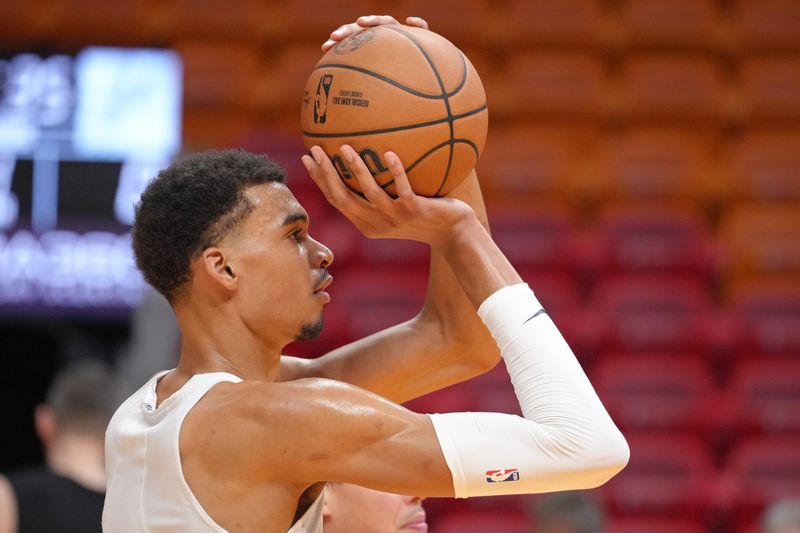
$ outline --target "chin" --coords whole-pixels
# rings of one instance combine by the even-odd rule
[[[320,335],[324,326],[324,317],[320,316],[318,320],[314,322],[303,324],[298,334],[295,338],[296,341],[302,341],[314,339]]]

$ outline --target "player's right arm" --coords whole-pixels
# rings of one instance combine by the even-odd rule
[[[363,389],[332,380],[314,379],[293,382],[239,385],[238,400],[230,403],[248,414],[244,423],[231,423],[231,429],[217,433],[232,439],[237,450],[248,441],[269,442],[249,466],[276,482],[290,482],[300,487],[319,481],[337,481],[357,484],[380,490],[424,496],[468,496],[541,492],[589,488],[602,484],[625,466],[629,453],[627,443],[607,413],[563,337],[467,205],[456,200],[420,198],[411,191],[401,163],[393,154],[385,155],[397,187],[399,211],[389,230],[397,237],[424,241],[438,248],[458,277],[466,294],[497,342],[513,383],[524,417],[500,413],[451,413],[427,416],[414,413]],[[367,202],[379,201],[381,192],[363,177]]]

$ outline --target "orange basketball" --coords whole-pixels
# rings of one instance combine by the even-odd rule
[[[301,124],[305,146],[320,145],[331,158],[344,183],[358,193],[362,189],[342,158],[339,149],[342,144],[349,144],[358,152],[379,184],[393,196],[395,191],[384,157],[385,152],[391,150],[400,156],[414,192],[431,197],[445,195],[459,184],[475,166],[485,144],[488,122],[488,114],[484,89],[476,70],[462,52],[446,39],[430,31],[402,25],[385,25],[364,30],[347,38],[326,53],[316,65],[306,85],[301,114]]]

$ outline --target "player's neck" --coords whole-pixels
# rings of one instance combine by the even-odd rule
[[[229,372],[243,379],[274,381],[278,372],[281,350],[286,343],[267,338],[252,330],[237,317],[218,312],[211,315],[188,310],[175,310],[182,336],[180,356],[178,367],[179,373],[189,376],[197,373],[214,372]]]

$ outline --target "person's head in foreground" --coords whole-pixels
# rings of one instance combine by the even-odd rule
[[[428,531],[425,511],[422,505],[423,498],[383,492],[351,484],[329,483],[327,486],[323,512],[325,533],[416,533]]]
[[[785,499],[775,502],[766,509],[762,517],[761,526],[762,533],[800,533],[800,499],[795,498],[793,499]]]
[[[142,194],[133,231],[133,247],[138,265],[146,280],[170,301],[180,319],[182,312],[191,314],[190,309],[228,308],[244,319],[251,331],[258,331],[262,342],[272,347],[282,346],[293,340],[315,337],[322,329],[322,312],[329,296],[322,290],[330,280],[327,269],[333,259],[331,252],[308,235],[308,215],[285,185],[286,172],[267,158],[240,150],[202,152],[186,156],[161,172]]]
[[[533,530],[537,533],[603,533],[605,529],[605,517],[602,509],[595,499],[585,493],[569,491],[537,496],[529,510],[532,517]]]

